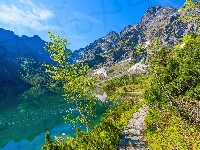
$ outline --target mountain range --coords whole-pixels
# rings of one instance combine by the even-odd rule
[[[36,35],[32,37],[28,37],[24,35],[20,37],[14,34],[14,32],[0,28],[0,107],[2,103],[3,104],[5,99],[9,99],[9,96],[17,95],[27,89],[27,88],[31,86],[25,82],[21,77],[21,73],[22,69],[20,65],[21,61],[18,59],[21,57],[29,58],[31,59],[35,59],[36,61],[47,62],[51,63],[52,62],[48,53],[43,48],[45,45],[45,41],[43,41],[40,37]]]
[[[97,69],[102,66],[110,67],[114,65],[119,62],[130,60],[133,60],[133,53],[135,50],[132,45],[123,44],[128,40],[137,44],[142,44],[144,49],[145,47],[148,51],[148,48],[156,36],[163,45],[168,44],[173,45],[178,43],[183,36],[190,32],[196,31],[197,25],[195,22],[184,23],[184,22],[178,20],[180,14],[181,8],[168,7],[158,6],[155,7],[150,7],[142,17],[140,22],[126,27],[119,33],[117,33],[114,31],[109,32],[107,35],[96,40],[85,47],[74,51],[70,61],[76,62],[79,61],[88,63],[90,67]],[[24,35],[20,37],[14,34],[14,32],[0,28],[0,77],[0,100],[5,98],[5,88],[10,87],[14,87],[12,90],[13,93],[17,93],[26,89],[28,85],[21,79],[20,74],[21,69],[20,64],[19,57],[25,57],[35,59],[36,61],[43,62],[52,63],[48,53],[44,50],[45,42],[39,36],[35,35],[32,37],[28,37]],[[141,58],[137,58],[134,63],[138,62]],[[200,14],[199,9],[194,13]]]
[[[174,45],[180,42],[180,38],[181,38],[189,32],[194,32],[198,25],[194,22],[186,23],[178,20],[181,14],[181,8],[167,7],[157,6],[155,7],[150,7],[146,12],[141,19],[140,23],[132,24],[134,25],[129,25],[122,30],[119,34],[114,31],[110,32],[104,37],[98,39],[84,48],[74,51],[73,56],[74,60],[79,61],[87,61],[91,67],[95,66],[99,66],[103,65],[109,67],[118,62],[126,60],[132,58],[134,50],[133,46],[128,45],[123,43],[127,40],[136,44],[142,44],[144,48],[148,49],[148,45],[151,44],[154,38],[157,37],[162,45]],[[198,14],[200,13],[200,10],[196,10]]]

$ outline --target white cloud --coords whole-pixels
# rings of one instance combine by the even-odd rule
[[[60,28],[53,26],[45,25],[45,21],[55,16],[53,12],[47,9],[43,6],[42,5],[38,6],[34,4],[29,0],[19,0],[19,2],[27,6],[22,9],[14,5],[6,5],[4,4],[0,5],[0,20],[5,23],[18,26],[23,26],[31,28],[37,30],[48,30],[53,29],[53,30],[58,29]]]
[[[177,3],[173,2],[175,1],[169,0],[155,0],[158,2],[162,5],[165,6],[163,5],[170,6],[177,6]]]
[[[35,15],[39,17],[40,19],[44,19],[45,20],[50,18],[54,16],[54,13],[52,11],[48,10],[42,5],[40,3],[40,6],[38,6],[33,3],[29,0],[19,0],[20,3],[23,3],[30,6],[32,10],[32,11],[34,14]]]
[[[84,39],[86,37],[82,36],[75,34],[70,34],[70,38],[79,39]]]
[[[20,0],[17,2],[24,3],[25,3],[25,0]]]
[[[88,15],[82,14],[78,12],[73,12],[73,14],[77,17],[86,21],[88,21],[98,24],[102,25],[104,24],[100,21],[96,19],[91,17]]]
[[[68,25],[73,25],[73,26],[81,23],[76,19],[74,18],[69,18],[67,19],[66,20],[64,23],[61,24],[65,25],[70,26]]]

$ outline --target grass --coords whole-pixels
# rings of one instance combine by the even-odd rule
[[[43,145],[43,150],[47,150],[51,147],[52,148],[53,146],[55,150],[62,150],[66,149],[73,150],[87,150],[104,149],[115,150],[118,145],[121,138],[121,134],[123,129],[128,123],[134,112],[135,113],[145,102],[146,101],[139,102],[134,98],[127,100],[123,103],[117,107],[111,110],[107,111],[106,115],[101,119],[101,123],[100,124],[95,126],[94,129],[89,132],[88,133],[83,131],[77,130],[76,134],[76,138],[68,137],[66,141],[67,142],[61,143],[63,142],[55,142],[54,140],[53,144],[51,141],[45,143],[44,147]],[[46,141],[48,141],[47,138]]]
[[[148,103],[147,101],[138,102],[137,99],[143,98],[146,89],[150,88],[147,75],[141,75],[136,77],[137,82],[134,81],[133,83],[127,85],[117,86],[116,85],[115,90],[111,90],[110,92],[117,94],[117,93],[124,94],[123,99],[123,103],[117,107],[111,110],[107,111],[106,115],[101,119],[101,123],[88,133],[81,131],[77,132],[76,138],[69,137],[67,141],[62,145],[64,149],[84,149],[88,150],[92,149],[116,149],[119,143],[121,137],[121,133],[123,129],[128,123],[128,122],[132,116],[144,103]],[[144,137],[146,142],[146,149],[151,150],[200,150],[200,131],[199,126],[192,125],[190,122],[180,117],[179,112],[176,108],[172,107],[171,108],[165,103],[159,102],[156,104],[149,103],[149,109],[145,120],[146,124]],[[103,85],[112,84],[114,83],[109,80],[109,82],[104,82]],[[128,89],[130,92],[125,91]],[[126,90],[123,89],[126,88]]]
[[[120,62],[116,64],[107,69],[106,72],[108,76],[107,78],[111,78],[119,75],[125,75],[123,74],[127,73],[127,71],[131,66],[132,64],[129,62]]]
[[[199,127],[196,126],[191,124],[186,120],[185,120],[179,116],[178,112],[174,111],[170,109],[162,109],[164,110],[159,109],[155,109],[155,106],[153,109],[149,109],[149,111],[146,118],[146,122],[145,137],[147,144],[147,149],[160,150],[164,150],[162,149],[169,150],[199,150],[200,148],[200,132]]]

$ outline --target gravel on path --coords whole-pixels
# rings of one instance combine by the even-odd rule
[[[137,112],[133,114],[132,118],[129,120],[129,124],[126,126],[122,132],[122,139],[121,139],[118,147],[117,150],[145,150],[144,133],[145,122],[145,118],[147,113],[148,107],[145,103]]]

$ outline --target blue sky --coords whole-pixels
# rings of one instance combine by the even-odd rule
[[[14,31],[14,33],[20,36],[23,35],[31,36],[35,35],[39,35],[43,40],[48,41],[48,36],[47,31],[49,30],[57,33],[70,39],[71,43],[68,47],[72,50],[82,48],[91,43],[95,40],[106,35],[109,31],[115,31],[119,33],[122,29],[129,25],[140,22],[142,16],[149,7],[156,6],[169,6],[180,7],[184,4],[185,0],[119,0],[0,0],[0,28],[5,28],[3,29]]]

